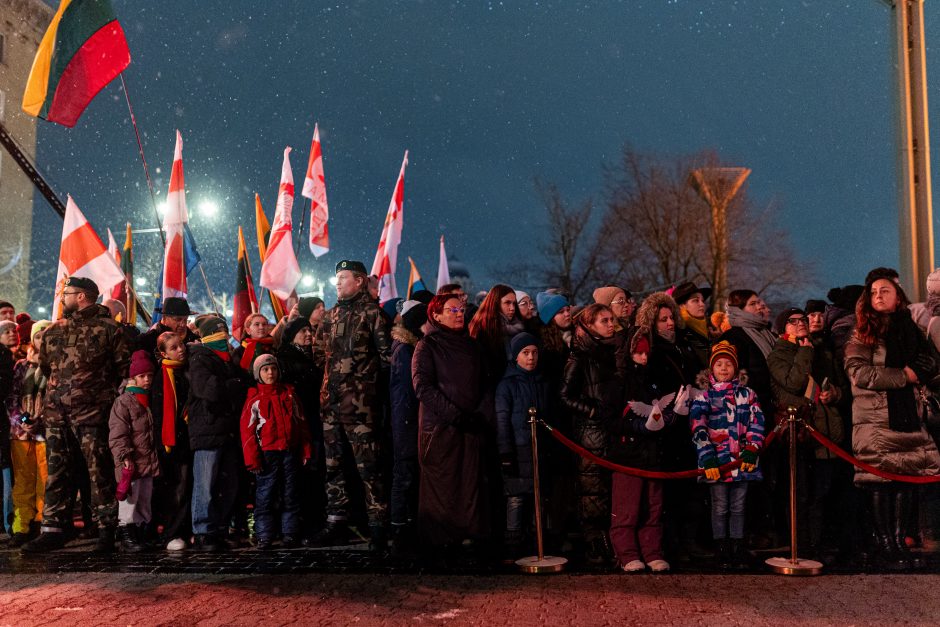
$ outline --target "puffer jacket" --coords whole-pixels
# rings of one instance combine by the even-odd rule
[[[690,408],[690,419],[692,427],[692,438],[697,450],[699,468],[714,468],[727,464],[739,458],[742,451],[747,450],[758,453],[763,445],[765,429],[765,419],[755,392],[736,379],[728,382],[717,382],[711,376],[709,388],[696,394]],[[718,482],[754,481],[763,479],[759,467],[753,471],[745,472],[737,468],[721,477]],[[713,482],[702,476],[699,481]]]
[[[506,495],[531,494],[533,489],[533,473],[531,435],[531,427],[529,423],[529,409],[535,407],[538,417],[551,423],[551,412],[548,387],[538,370],[526,371],[513,362],[507,368],[503,378],[497,387],[495,400],[498,450],[501,456],[512,456],[516,462],[517,473],[513,476],[504,476],[504,487]]]
[[[220,448],[233,441],[238,442],[239,418],[244,404],[248,383],[246,375],[233,361],[225,361],[202,343],[192,343],[187,346],[189,357],[188,377],[190,386],[188,404],[190,446],[194,450],[204,450]]]
[[[116,467],[116,478],[120,479],[123,460],[128,459],[133,462],[137,477],[154,477],[161,473],[155,444],[153,419],[150,409],[139,401],[134,393],[126,391],[115,400],[110,413],[109,424],[109,445]]]
[[[806,411],[812,411],[812,424],[820,433],[836,443],[840,443],[844,440],[843,420],[837,405],[843,393],[844,375],[837,369],[834,357],[821,340],[811,346],[800,346],[787,338],[780,337],[767,359],[776,406],[781,413],[790,406],[807,407]],[[813,403],[804,395],[811,375],[819,387],[828,379],[834,400],[828,405],[819,402]],[[814,455],[819,459],[834,459],[834,455],[813,440]]]
[[[562,401],[574,416],[575,425],[587,423],[604,423],[617,416],[623,407],[625,374],[628,358],[626,344],[622,336],[617,335],[606,341],[595,338],[578,324],[571,350],[565,369],[560,393]]]
[[[854,337],[845,345],[845,368],[852,385],[853,453],[857,458],[881,470],[905,475],[926,476],[940,474],[940,454],[935,443],[922,424],[920,430],[912,432],[900,432],[891,430],[889,424],[887,390],[903,388],[908,385],[903,369],[885,367],[886,349],[882,342],[870,347]],[[884,483],[888,481],[861,469],[855,468],[855,484]]]
[[[240,427],[245,465],[251,472],[263,469],[264,451],[292,451],[298,453],[304,461],[312,458],[312,449],[310,433],[302,411],[301,405],[291,385],[278,383],[272,384],[259,383],[256,387],[250,389],[241,414]]]

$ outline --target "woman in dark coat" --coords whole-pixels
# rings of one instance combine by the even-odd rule
[[[629,358],[623,336],[616,333],[613,313],[609,307],[594,303],[583,310],[575,327],[575,334],[561,389],[561,400],[573,415],[575,438],[581,446],[601,457],[606,456],[608,440],[607,425],[622,413],[624,402],[625,369]],[[585,557],[592,563],[601,564],[610,561],[611,551],[607,532],[610,514],[610,473],[592,462],[578,457],[578,515],[587,548]]]
[[[280,346],[276,354],[282,374],[283,383],[292,385],[299,399],[311,437],[313,456],[309,463],[304,464],[300,471],[301,487],[300,494],[304,537],[308,538],[322,528],[325,520],[325,455],[323,445],[323,430],[320,418],[320,405],[319,394],[324,372],[314,363],[312,349],[313,330],[308,318],[301,316],[288,322],[282,332]]]
[[[483,445],[487,419],[483,409],[485,387],[483,357],[479,344],[469,337],[464,326],[465,305],[457,294],[436,295],[428,306],[428,321],[423,339],[417,343],[412,364],[414,389],[419,401],[419,460],[421,472],[419,489],[418,522],[420,533],[432,548],[450,548],[467,538],[484,538],[488,532],[488,508],[483,461]]]
[[[645,372],[647,391],[654,399],[678,392],[683,385],[693,385],[699,372],[707,366],[699,361],[698,355],[683,333],[685,323],[673,298],[664,292],[649,294],[636,313],[636,330],[633,338],[634,344],[644,337],[651,347]],[[667,481],[663,488],[664,510],[667,514],[664,520],[665,544],[680,562],[707,557],[710,553],[697,543],[698,532],[705,519],[707,493],[694,479]],[[663,468],[669,471],[682,471],[696,467],[696,452],[689,435],[691,430],[688,416],[684,415],[662,431],[660,437]]]

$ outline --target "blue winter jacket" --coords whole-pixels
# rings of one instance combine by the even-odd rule
[[[518,476],[504,476],[505,491],[507,495],[529,494],[533,489],[533,469],[532,462],[531,429],[529,422],[529,407],[536,407],[539,417],[551,423],[551,408],[549,402],[548,385],[537,370],[528,372],[514,363],[510,363],[497,387],[495,401],[498,449],[501,456],[510,455],[515,457],[518,468]]]
[[[390,390],[391,416],[394,456],[398,458],[417,457],[418,417],[419,403],[415,393],[412,378],[412,360],[418,338],[401,327],[395,327],[391,333],[394,339],[390,364]]]

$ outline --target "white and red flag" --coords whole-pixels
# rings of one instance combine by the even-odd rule
[[[383,303],[398,296],[395,281],[397,250],[401,240],[403,221],[403,199],[405,170],[408,163],[408,152],[406,149],[400,171],[389,206],[382,233],[371,273],[379,279],[379,302]]]
[[[107,227],[108,242],[108,246],[107,250],[109,255],[114,259],[119,268],[121,267],[121,252],[111,231]],[[106,298],[110,298],[115,300],[126,301],[126,291],[125,280],[123,280],[111,287],[106,294]]]
[[[315,127],[307,169],[301,195],[311,200],[309,248],[316,258],[329,252],[328,218],[328,205],[323,166],[321,144],[317,124]]]
[[[108,294],[108,290],[124,280],[124,275],[98,235],[77,206],[71,196],[68,196],[61,241],[53,310],[54,320],[61,317],[60,307],[61,293],[66,279],[73,276],[87,278],[95,282],[101,294]]]
[[[289,160],[290,147],[286,147],[284,153],[281,178],[272,228],[260,276],[260,284],[283,301],[288,301],[301,277],[301,273],[292,244],[292,210],[294,194],[293,178]]]
[[[166,239],[163,270],[163,282],[161,288],[161,297],[164,301],[170,297],[187,298],[187,278],[184,240],[185,236],[185,227],[188,222],[188,213],[186,204],[182,155],[182,139],[180,133],[177,129],[176,143],[164,218],[163,227]]]
[[[444,236],[442,235],[440,239],[439,264],[437,280],[437,290],[451,282],[449,271],[449,266],[446,254],[445,247]]]

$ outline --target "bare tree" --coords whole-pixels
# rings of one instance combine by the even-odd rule
[[[712,285],[717,271],[709,206],[689,183],[689,173],[696,168],[721,167],[721,160],[712,150],[670,158],[639,153],[626,145],[618,162],[605,167],[605,205],[603,215],[592,224],[594,204],[590,198],[574,205],[565,199],[556,185],[535,180],[536,193],[546,209],[547,231],[540,248],[543,260],[539,265],[528,260],[499,269],[499,275],[515,285],[530,288],[556,287],[577,302],[583,302],[595,287],[607,284],[620,285],[640,293],[664,289],[685,281]],[[789,233],[775,223],[776,204],[758,209],[743,186],[725,211],[730,245],[727,257],[729,286],[752,289],[771,299],[781,299],[794,292],[815,286],[813,267],[798,261],[789,241]]]

